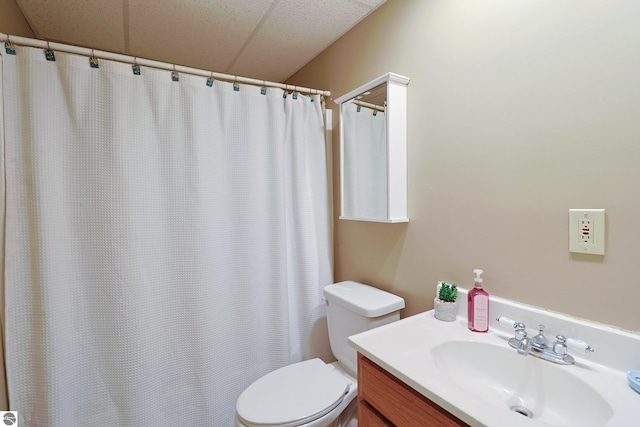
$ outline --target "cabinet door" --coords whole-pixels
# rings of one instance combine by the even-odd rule
[[[358,401],[358,422],[359,426],[364,427],[394,427],[394,426],[372,409],[369,404],[365,401]]]
[[[368,404],[393,425],[400,427],[459,427],[468,425],[425,397],[359,353],[358,362],[358,400]],[[366,423],[361,425],[365,427],[369,427]]]

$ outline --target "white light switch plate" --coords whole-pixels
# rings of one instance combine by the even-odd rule
[[[569,214],[569,251],[575,253],[581,253],[597,255],[605,255],[605,209],[570,209]]]

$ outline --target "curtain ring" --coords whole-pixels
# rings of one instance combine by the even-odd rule
[[[177,82],[179,82],[179,74],[176,69],[176,64],[172,64],[173,66],[173,70],[171,74],[171,77],[172,81]]]
[[[99,68],[99,63],[97,58],[95,55],[94,49],[91,49],[91,55],[89,59],[89,63],[91,68]]]
[[[49,41],[47,41],[47,49],[44,51],[46,60],[49,61],[55,61],[55,53],[51,50]]]
[[[138,64],[137,63],[137,57],[134,57],[133,65],[132,66],[132,70],[134,75],[140,75],[140,68]]]

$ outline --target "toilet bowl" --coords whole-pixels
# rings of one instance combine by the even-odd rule
[[[285,427],[320,427],[349,425],[335,422],[350,403],[356,403],[354,399],[357,394],[357,380],[336,363],[326,365],[321,359],[312,359],[306,361],[286,366],[270,373],[259,379],[243,392],[237,402],[236,427],[278,426]]]
[[[399,310],[404,307],[404,300],[392,294],[357,282],[348,281],[326,286],[323,292],[327,306],[327,319],[331,349],[338,361],[328,364],[319,359],[312,359],[292,364],[273,371],[252,383],[237,399],[235,427],[357,427],[356,397],[357,393],[357,353],[347,342],[348,337],[399,319]]]

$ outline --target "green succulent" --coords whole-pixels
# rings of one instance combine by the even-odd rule
[[[441,301],[446,302],[455,302],[457,298],[458,294],[457,286],[455,283],[451,285],[443,282],[439,291],[438,297]]]

